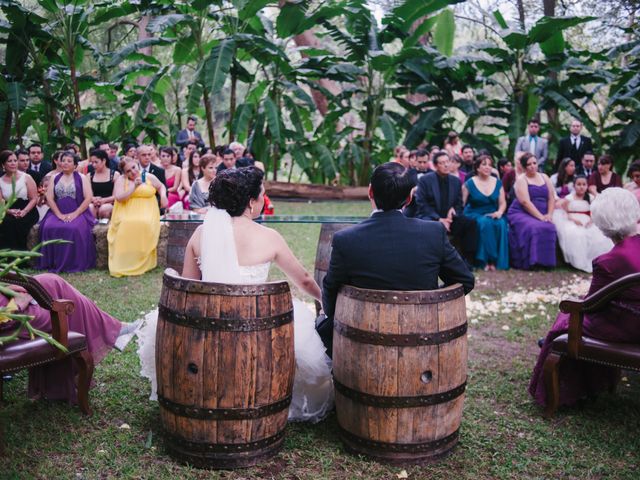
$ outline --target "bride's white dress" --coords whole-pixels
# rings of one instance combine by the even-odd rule
[[[294,299],[294,346],[296,361],[296,368],[291,405],[289,411],[289,420],[318,422],[323,419],[333,407],[334,398],[331,371],[331,360],[326,354],[326,349],[315,329],[315,314],[301,301]],[[230,218],[226,212],[214,209],[210,209],[205,218],[201,235],[201,252],[200,265],[203,281],[237,284],[254,284],[267,282],[270,263],[251,266],[242,266],[238,265]],[[145,315],[143,326],[137,331],[139,347],[138,352],[141,363],[141,375],[151,380],[152,389],[150,399],[157,400],[157,390],[155,360],[155,341],[158,309]]]
[[[564,198],[569,201],[567,211],[559,208],[554,210],[553,221],[556,227],[559,244],[566,262],[570,264],[575,268],[590,273],[592,272],[592,263],[593,259],[613,249],[613,242],[609,239],[591,222],[589,201],[575,199],[573,192]]]

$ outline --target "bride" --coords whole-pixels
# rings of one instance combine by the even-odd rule
[[[260,213],[264,204],[263,172],[254,167],[221,171],[211,185],[209,200],[213,207],[207,212],[202,226],[197,228],[186,247],[182,277],[212,282],[239,284],[253,284],[266,282],[270,266],[273,261],[294,284],[315,299],[321,300],[321,291],[317,284],[294,255],[281,235],[277,232],[253,221]],[[331,362],[315,329],[315,317],[309,308],[294,298],[294,342],[296,366],[292,400],[289,411],[289,420],[318,422],[333,408],[333,388],[331,376]],[[145,316],[145,324],[138,332],[142,375],[150,379],[152,384],[151,400],[156,400],[155,339],[157,315],[157,309]]]

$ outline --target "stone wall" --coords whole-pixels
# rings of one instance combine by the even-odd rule
[[[96,269],[108,269],[108,245],[107,238],[108,224],[98,224],[93,227],[93,233],[96,244],[97,257],[96,264]],[[157,249],[157,254],[158,266],[164,268],[166,265],[167,239],[168,235],[168,224],[161,222],[160,236]],[[28,236],[27,246],[30,250],[38,243],[39,233],[39,225],[35,225],[31,230]]]

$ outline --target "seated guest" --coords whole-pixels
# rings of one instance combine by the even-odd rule
[[[576,169],[574,160],[567,157],[561,161],[557,172],[552,175],[550,179],[558,198],[563,198],[574,191],[574,176]]]
[[[635,160],[630,166],[628,170],[627,174],[631,181],[629,183],[625,184],[624,188],[632,192],[637,196],[640,195],[640,160]]]
[[[442,150],[434,155],[433,161],[436,171],[422,176],[418,182],[416,193],[416,217],[426,220],[439,221],[452,236],[460,241],[463,255],[470,265],[474,263],[478,240],[477,225],[476,221],[463,215],[461,185],[459,178],[449,175],[450,158],[446,151]]]
[[[465,174],[469,174],[473,173],[473,166],[474,162],[475,154],[473,147],[469,145],[464,145],[461,150],[462,166],[461,164],[460,170],[464,172]]]
[[[181,194],[185,193],[181,190],[182,169],[174,164],[174,157],[173,153],[174,149],[171,147],[162,147],[160,150],[160,163],[165,172],[166,186],[167,190],[168,208],[182,200]],[[175,156],[177,157],[177,151]]]
[[[189,197],[193,183],[203,175],[200,166],[200,154],[196,150],[192,150],[187,158],[186,165],[182,167],[181,180],[181,186],[185,193],[185,197]],[[183,201],[185,204],[185,208],[189,208],[188,201]]]
[[[223,153],[223,159],[222,163],[218,165],[217,170],[218,173],[224,170],[236,168],[237,159],[232,149],[227,148]]]
[[[459,137],[458,133],[454,131],[450,131],[447,136],[443,144],[443,149],[448,153],[450,160],[456,154],[461,155],[463,147]]]
[[[418,179],[430,171],[432,171],[433,166],[431,162],[429,152],[424,149],[419,149],[416,154],[416,173]]]
[[[124,145],[123,152],[124,150],[124,155],[130,158],[136,159],[137,157],[137,150],[138,146],[133,143],[129,143]],[[119,169],[121,164],[123,163],[120,163],[118,167]]]
[[[162,184],[166,186],[166,178],[164,169],[156,165],[157,160],[155,147],[151,145],[142,145],[137,150],[137,154],[140,170],[140,172],[146,174],[150,173],[159,180]]]
[[[467,175],[464,171],[461,170],[462,162],[462,158],[457,154],[453,156],[453,157],[450,163],[450,174],[458,177],[463,185],[466,179]],[[475,168],[474,173],[475,175]]]
[[[112,142],[108,144],[109,150],[108,149],[109,167],[110,170],[117,171],[119,165],[120,159],[118,155],[118,145]]]
[[[425,222],[403,216],[399,211],[408,200],[413,185],[407,171],[395,162],[388,162],[376,167],[371,176],[368,195],[374,210],[371,216],[359,224],[339,231],[333,236],[331,257],[328,270],[323,282],[323,308],[328,318],[316,326],[329,355],[332,351],[333,321],[338,293],[342,285],[351,285],[359,288],[393,290],[434,290],[438,288],[438,277],[447,285],[462,283],[466,294],[474,288],[474,277],[448,240],[444,225],[438,222]],[[429,174],[422,177],[421,182],[426,178]]]
[[[578,174],[582,175],[589,179],[592,174],[595,170],[595,154],[589,150],[584,153],[581,160],[581,164],[577,166],[576,170]]]
[[[44,246],[41,250],[42,256],[38,261],[38,268],[58,272],[80,272],[95,267],[96,259],[96,249],[92,231],[96,219],[88,209],[93,196],[89,178],[78,173],[75,169],[79,161],[78,156],[71,151],[65,151],[60,156],[57,163],[62,171],[51,178],[46,193],[47,202],[49,209],[39,226],[40,242],[51,240],[62,239],[71,242]]]
[[[593,223],[590,216],[591,205],[591,197],[587,190],[587,179],[579,174],[574,181],[574,191],[558,202],[557,208],[554,210],[553,219],[557,232],[559,245],[563,253],[565,261],[575,268],[591,273],[593,259],[604,253],[608,252],[613,247],[613,243],[607,238],[602,233]]]
[[[200,168],[203,176],[193,183],[189,197],[189,201],[190,209],[198,213],[206,213],[209,207],[209,187],[216,175],[216,167],[215,169],[216,157],[210,153],[209,155],[204,155],[200,160]]]
[[[554,190],[550,180],[546,174],[538,172],[537,160],[532,153],[524,153],[519,160],[526,172],[515,181],[515,192],[516,198],[509,208],[507,215],[509,226],[509,247],[512,267],[520,269],[528,270],[535,266],[546,267],[556,267],[556,230],[552,220],[554,205]]]
[[[498,162],[498,169],[499,177],[502,181],[504,177],[504,176],[513,169],[513,164],[506,158],[501,158]]]
[[[52,170],[52,167],[51,163],[44,159],[42,145],[35,143],[29,146],[28,150],[30,162],[28,172],[31,175],[35,182],[39,185],[46,174]]]
[[[22,172],[28,173],[29,167],[29,156],[28,152],[24,149],[18,149],[15,153],[17,157],[18,170]]]
[[[99,363],[109,352],[114,345],[118,336],[132,332],[137,327],[137,323],[129,324],[122,323],[98,308],[93,300],[86,297],[65,280],[55,274],[46,273],[33,276],[52,298],[71,300],[75,307],[67,317],[69,331],[85,334],[88,352],[92,355],[95,364]],[[28,386],[28,396],[33,399],[44,398],[50,400],[63,400],[73,404],[77,403],[76,373],[72,367],[72,359],[68,358],[64,360],[30,368]],[[52,331],[50,312],[32,301],[32,297],[20,286],[8,285],[9,289],[14,290],[16,294],[13,299],[17,307],[17,312],[32,316],[30,323],[32,327],[48,333]],[[0,322],[0,336],[12,334],[19,325],[14,321]],[[0,306],[7,306],[8,300],[6,295],[0,293]],[[30,333],[23,329],[18,338],[29,339]]]
[[[157,263],[157,247],[160,231],[160,214],[155,196],[159,193],[161,209],[167,206],[166,188],[152,173],[146,173],[144,183],[136,160],[127,159],[121,167],[123,174],[116,182],[114,188],[115,204],[107,236],[109,251],[109,257],[108,261],[110,274],[115,277],[140,275],[156,267]]]
[[[113,208],[113,204],[115,200],[113,195],[114,183],[119,177],[119,173],[109,168],[109,161],[108,154],[103,150],[93,150],[90,156],[90,160],[93,170],[90,174],[91,187],[93,192],[93,198],[90,207],[91,212],[97,219],[110,219]]]
[[[624,276],[640,272],[640,235],[636,235],[636,224],[640,219],[640,207],[631,193],[619,188],[609,188],[594,200],[591,206],[591,215],[593,223],[614,243],[614,247],[608,252],[594,259],[592,280],[588,295],[592,294]],[[611,342],[640,343],[640,323],[637,318],[640,307],[640,288],[636,287],[625,292],[613,301],[604,309],[585,314],[583,322],[583,335]],[[564,359],[559,371],[560,379],[560,405],[572,405],[588,395],[610,388],[616,384],[618,377],[617,368]],[[543,365],[550,351],[552,342],[555,338],[568,332],[569,314],[559,313],[554,324],[545,339],[535,367],[529,387],[529,392],[539,405],[546,406],[546,389],[543,379]]]
[[[504,214],[506,210],[506,200],[501,181],[491,175],[493,166],[491,158],[487,155],[479,155],[474,162],[475,174],[463,185],[462,192],[465,205],[464,212],[465,216],[476,220],[478,227],[478,243],[476,252],[475,265],[486,270],[505,270],[509,268],[508,234],[508,225]]]
[[[17,156],[9,150],[0,152],[0,165],[4,173],[0,178],[0,203],[4,203],[13,197],[15,198],[7,210],[0,226],[0,248],[6,248],[14,250],[26,250],[26,243],[29,232],[39,219],[38,211],[35,207],[38,199],[37,187],[35,181],[26,173],[18,170],[18,163]]]
[[[597,170],[588,178],[589,191],[591,195],[595,196],[603,192],[606,188],[613,187],[622,187],[622,180],[616,173],[612,171],[613,165],[613,158],[609,155],[602,155],[598,161]]]

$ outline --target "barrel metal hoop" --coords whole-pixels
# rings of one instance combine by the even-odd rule
[[[416,396],[378,396],[352,389],[341,383],[334,376],[334,386],[339,393],[361,404],[382,408],[408,408],[430,406],[448,402],[461,396],[464,392],[466,388],[466,381],[460,385],[448,391],[442,392],[436,394]]]
[[[346,297],[366,302],[390,304],[436,304],[456,299],[464,296],[464,290],[461,284],[458,284],[441,289],[425,291],[398,291],[378,290],[364,289],[355,287],[348,285],[344,285],[340,290],[340,294]]]
[[[281,314],[259,318],[228,318],[206,317],[185,313],[177,312],[167,307],[163,304],[159,304],[159,315],[165,320],[174,324],[201,330],[218,331],[249,332],[273,329],[293,322],[293,309]]]
[[[289,407],[292,397],[290,395],[276,402],[262,406],[251,408],[207,408],[193,407],[177,403],[158,394],[158,403],[167,410],[176,415],[189,418],[205,420],[247,420],[260,418],[274,414],[285,410]]]
[[[179,448],[182,452],[187,451],[194,454],[203,453],[201,454],[212,453],[234,453],[247,452],[259,450],[275,444],[283,439],[286,431],[283,429],[274,435],[257,441],[242,443],[218,443],[194,442],[186,439],[178,435],[169,432],[165,430],[164,433],[165,438],[170,447]]]
[[[452,442],[457,440],[459,435],[459,429],[455,430],[452,434],[437,440],[417,443],[398,443],[382,442],[364,438],[354,434],[339,426],[339,433],[343,438],[349,442],[372,450],[376,450],[384,452],[403,453],[428,453],[443,447]]]
[[[359,343],[385,346],[408,347],[435,345],[439,345],[450,341],[465,335],[467,331],[467,322],[452,329],[431,333],[391,334],[359,329],[345,324],[337,320],[334,320],[334,328],[337,333],[344,337]]]
[[[237,296],[246,296],[265,295],[280,294],[290,292],[290,288],[287,282],[281,281],[250,285],[228,284],[216,283],[182,278],[173,274],[169,271],[165,271],[163,279],[163,286],[170,289],[191,293],[198,293],[212,295]]]

